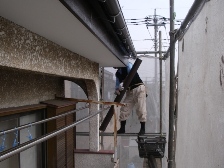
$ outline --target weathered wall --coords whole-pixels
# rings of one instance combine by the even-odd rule
[[[38,35],[31,32],[26,29],[15,24],[1,17],[0,18],[0,65],[15,68],[28,70],[57,75],[77,78],[98,80],[98,64],[93,62],[58,45]]]
[[[224,151],[223,153],[224,145],[224,68],[224,24],[222,21],[224,17],[224,13],[223,8],[224,4],[224,0],[213,0],[207,2],[199,15],[193,23],[183,38],[179,43],[179,64],[178,103],[177,143],[176,152],[176,168],[194,168],[198,167],[209,168],[221,168],[224,164]]]
[[[114,164],[111,159],[112,157],[113,159],[113,154],[89,154],[83,153],[85,154],[80,153],[76,153],[75,156],[75,168],[106,168],[114,168]]]
[[[99,87],[99,78],[98,80],[99,67],[98,63],[93,62],[58,45],[24,28],[17,25],[12,22],[0,17],[0,67],[15,69],[8,74],[7,71],[1,69],[1,79],[0,83],[1,101],[1,108],[36,103],[51,98],[56,94],[64,89],[63,84],[59,79],[59,77],[66,77],[70,80],[75,79],[75,81],[84,79],[83,86],[87,90],[95,90],[87,95],[97,98]],[[93,84],[87,86],[88,81],[92,81]],[[26,71],[17,72],[18,69]],[[38,76],[34,73],[44,74]],[[32,79],[34,76],[34,82]],[[29,73],[25,72],[29,71]]]
[[[78,83],[83,88],[89,99],[98,100],[99,96],[99,64],[91,61],[60,46],[40,36],[1,17],[0,18],[0,108],[14,107],[32,104],[36,104],[43,100],[54,99],[55,95],[60,96],[64,95],[64,80],[66,79]],[[90,119],[89,124],[89,130],[90,134],[89,141],[89,151],[99,151],[99,117],[98,115]],[[98,105],[92,104],[90,108],[90,114],[95,113],[98,109]],[[85,163],[92,163],[92,158],[87,159],[83,158],[84,159],[79,161],[85,161]],[[110,158],[106,157],[107,161],[105,164],[111,164]],[[31,157],[35,157],[35,153],[32,154]]]
[[[64,85],[63,79],[53,76],[49,76],[41,74],[34,73],[29,71],[24,71],[0,67],[0,78],[1,76],[0,85],[0,108],[14,107],[32,104],[37,104],[41,101],[47,100],[55,98],[55,94],[60,95],[64,95],[64,89],[63,85]]]

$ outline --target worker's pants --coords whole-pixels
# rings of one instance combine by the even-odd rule
[[[131,112],[134,106],[136,107],[136,111],[138,118],[140,122],[146,122],[147,118],[146,119],[147,114],[146,107],[146,89],[144,85],[139,85],[139,86],[135,88],[132,90],[127,90],[126,92],[126,96],[123,103],[125,103],[128,105],[126,106],[122,106],[120,112],[120,121],[122,121],[127,120],[127,119]]]

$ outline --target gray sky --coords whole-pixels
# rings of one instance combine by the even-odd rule
[[[120,5],[125,19],[139,19],[144,18],[147,16],[154,15],[154,12],[156,8],[156,14],[164,17],[169,18],[170,16],[170,7],[169,9],[170,1],[168,0],[119,0]],[[143,40],[146,39],[150,39],[154,38],[154,27],[152,26],[148,27],[148,31],[145,25],[130,25],[128,24],[128,20],[126,20],[131,37],[136,51],[143,51],[154,50],[153,45],[153,41],[151,40]],[[186,15],[194,1],[195,0],[189,0],[185,1],[181,0],[174,0],[174,4],[176,15],[176,19],[184,19]],[[166,39],[169,38],[169,31],[170,25],[166,23],[166,26],[159,27],[159,31],[163,32],[162,33],[162,39]],[[165,40],[163,40],[163,50],[167,49],[168,48],[164,46],[169,46],[169,41]],[[178,25],[174,28],[178,28],[179,26]]]
[[[156,8],[156,14],[163,17],[168,18],[170,17],[170,10],[169,6],[170,0],[119,0],[120,5],[125,19],[137,19],[141,19],[154,14]],[[150,26],[147,30],[145,23],[144,25],[129,25],[127,20],[126,21],[131,37],[136,51],[154,51],[154,42],[151,40],[143,40],[146,39],[154,39],[154,27]],[[158,58],[156,62],[154,58],[143,58],[143,57],[139,59],[143,60],[139,69],[138,70],[139,74],[143,80],[152,81],[156,79],[159,74]],[[187,1],[179,0],[175,0],[175,5],[174,6],[176,14],[176,20],[184,19],[188,12],[194,1],[195,0],[185,0]],[[162,32],[162,39],[169,39],[169,34],[170,24],[166,24],[166,26],[160,26],[158,30]],[[167,51],[169,44],[169,40],[163,40],[163,46],[162,50]],[[105,69],[114,72],[116,71],[112,68],[107,68]],[[176,58],[178,58],[177,55],[177,44],[176,47]],[[175,25],[176,30],[180,25]],[[157,61],[157,66],[156,64]]]

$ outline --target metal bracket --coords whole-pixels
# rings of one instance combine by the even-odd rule
[[[178,31],[178,29],[176,29],[174,30],[169,32],[169,35],[174,37],[175,39],[176,37],[176,35]]]

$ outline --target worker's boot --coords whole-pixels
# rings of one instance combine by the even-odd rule
[[[121,125],[119,131],[118,129],[117,134],[121,134],[126,132],[125,131],[126,120],[122,121],[121,120],[120,125]]]
[[[145,122],[140,122],[141,126],[140,130],[138,134],[141,135],[145,134]]]

